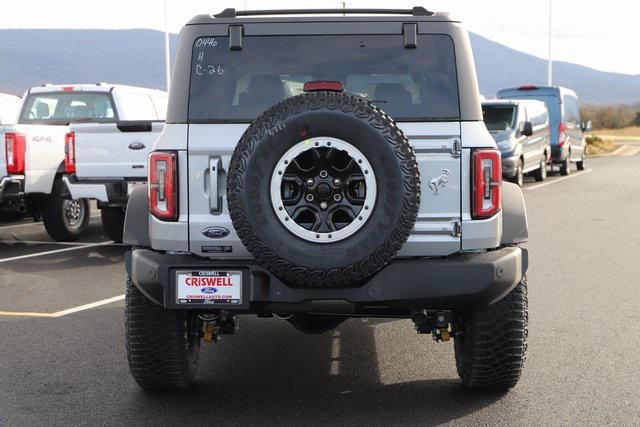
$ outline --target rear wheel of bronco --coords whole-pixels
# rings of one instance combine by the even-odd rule
[[[45,228],[50,237],[58,241],[70,241],[77,240],[85,229],[89,221],[89,205],[88,200],[84,199],[75,200],[63,197],[65,190],[65,184],[60,180],[56,180],[53,185],[52,192],[44,201],[42,208],[42,217]]]
[[[458,373],[464,384],[470,388],[483,388],[508,389],[516,385],[521,374],[524,363],[527,344],[527,326],[528,322],[526,277],[503,299],[491,305],[462,312],[460,320],[462,332],[455,336],[455,354]]]
[[[350,95],[333,92],[312,92],[289,98],[266,111],[246,131],[236,148],[230,164],[227,185],[229,208],[234,227],[243,243],[260,264],[289,284],[308,287],[345,287],[365,279],[384,267],[406,241],[414,225],[420,202],[419,171],[413,150],[406,137],[389,116],[372,104]]]
[[[157,389],[184,388],[192,381],[196,374],[200,344],[200,331],[201,323],[195,312],[179,310],[167,310],[146,298],[127,277],[125,305],[125,332],[127,356],[131,373],[137,383],[144,389]]]
[[[105,207],[101,209],[101,218],[104,231],[110,239],[118,243],[122,243],[125,217],[125,209],[118,207]]]
[[[586,168],[586,156],[587,155],[583,154],[580,161],[578,161],[576,165],[578,170],[582,171],[583,170]]]

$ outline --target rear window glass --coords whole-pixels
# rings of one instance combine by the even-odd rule
[[[116,117],[110,94],[106,93],[67,92],[51,93],[29,94],[20,116],[19,123],[28,124],[62,124],[80,122],[116,122]]]
[[[346,92],[372,101],[398,121],[455,120],[460,116],[454,48],[452,39],[446,35],[420,35],[417,49],[404,49],[402,35],[324,36],[288,36],[244,37],[242,50],[229,50],[228,37],[207,37],[196,39],[193,50],[189,109],[189,121],[194,122],[250,122],[266,109],[288,97],[302,93],[304,82],[323,80],[343,82]]]
[[[486,126],[489,131],[502,131],[515,128],[516,122],[516,107],[512,105],[483,105],[482,108],[484,121]]]

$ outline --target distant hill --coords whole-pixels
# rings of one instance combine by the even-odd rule
[[[158,88],[164,88],[163,32],[144,29],[127,30],[0,30],[0,91],[21,95],[28,88],[45,82],[60,83],[95,82],[105,81]],[[507,47],[472,33],[471,38],[478,71],[481,91],[486,97],[493,97],[499,88],[527,83],[544,83],[546,72],[546,60]],[[640,76],[603,72],[586,67],[564,62],[554,62],[554,83],[572,88],[578,92],[584,102],[599,103],[629,103],[640,101]],[[177,43],[177,35],[171,35],[171,43],[174,50]]]

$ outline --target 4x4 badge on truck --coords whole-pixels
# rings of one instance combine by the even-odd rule
[[[442,189],[446,188],[448,181],[448,174],[451,172],[447,169],[442,169],[443,174],[440,175],[430,180],[429,187],[432,191],[434,195],[438,195],[440,186]]]
[[[219,239],[227,237],[230,233],[230,232],[227,228],[216,226],[212,226],[214,227],[209,227],[202,230],[202,235],[205,237],[213,239]]]

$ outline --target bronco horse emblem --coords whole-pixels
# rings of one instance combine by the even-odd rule
[[[439,192],[440,186],[442,189],[446,188],[448,181],[448,174],[451,172],[447,169],[442,169],[443,174],[440,175],[430,180],[429,184],[429,188],[433,191],[433,194],[437,196]]]

